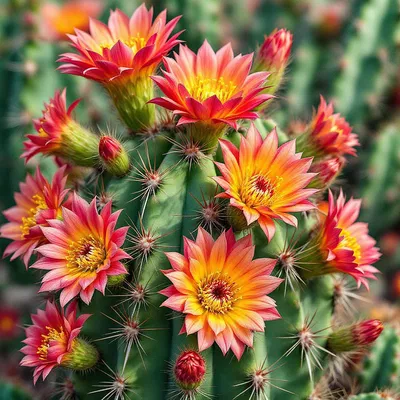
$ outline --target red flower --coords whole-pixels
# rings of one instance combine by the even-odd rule
[[[174,370],[175,378],[179,386],[186,390],[192,390],[198,387],[201,383],[203,379],[206,372],[206,366],[205,361],[201,355],[201,354],[193,350],[186,350],[181,353],[178,357],[175,363]]]

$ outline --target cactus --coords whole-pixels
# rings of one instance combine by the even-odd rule
[[[335,274],[348,274],[365,287],[377,271],[372,265],[380,256],[364,230],[358,237],[352,216],[358,214],[359,202],[329,193],[329,210],[325,218],[316,209],[337,174],[323,182],[310,173],[319,163],[352,153],[355,141],[351,128],[324,103],[308,127],[291,142],[272,120],[259,114],[269,114],[269,105],[282,80],[287,58],[276,76],[268,78],[261,62],[247,81],[252,57],[232,58],[230,47],[224,47],[217,57],[206,42],[195,56],[183,47],[176,58],[189,64],[194,56],[205,73],[224,58],[232,64],[226,76],[196,76],[192,83],[180,79],[183,72],[175,68],[175,60],[165,59],[167,74],[156,74],[159,62],[178,41],[165,24],[159,24],[157,34],[165,36],[161,42],[140,36],[125,37],[121,27],[126,26],[126,17],[115,11],[108,25],[122,36],[119,43],[103,43],[97,60],[86,54],[79,60],[69,53],[61,55],[61,74],[53,70],[56,54],[53,47],[31,44],[24,49],[28,59],[40,61],[45,51],[51,74],[39,64],[39,74],[26,83],[20,99],[26,107],[39,107],[32,99],[47,79],[55,79],[75,98],[84,78],[71,78],[69,73],[98,81],[107,91],[125,127],[121,138],[109,131],[95,132],[83,110],[71,116],[64,96],[58,92],[35,125],[38,134],[28,136],[24,156],[28,159],[39,153],[46,157],[60,156],[69,165],[60,169],[53,181],[44,182],[39,172],[25,182],[32,195],[33,182],[42,189],[31,198],[27,210],[22,201],[16,205],[27,213],[16,223],[12,210],[5,214],[14,229],[22,228],[23,238],[14,239],[5,225],[0,234],[15,241],[5,252],[13,257],[24,254],[31,267],[43,271],[41,291],[54,292],[54,300],[32,318],[33,326],[27,329],[22,365],[35,367],[34,380],[64,368],[73,370],[68,380],[81,398],[206,399],[309,399],[337,353],[364,349],[378,337],[367,329],[361,341],[354,325],[338,328],[331,323],[335,315]],[[385,331],[373,349],[362,379],[375,385],[363,387],[366,391],[389,387],[394,382],[377,375],[372,360],[384,355],[398,338]],[[312,79],[307,79],[300,85],[300,74],[311,76],[321,54],[309,45],[313,57],[306,57],[308,67],[299,65],[293,92],[311,91]],[[136,23],[148,23],[148,12],[142,5],[136,13]],[[83,173],[81,179],[59,178],[72,167]],[[234,314],[237,301],[253,307],[248,314]],[[77,49],[89,46],[81,36],[74,39]],[[239,134],[237,121],[256,119],[254,126],[245,121]],[[202,14],[205,19],[216,17],[212,7]],[[40,170],[51,164],[48,175],[56,168],[48,157]],[[198,279],[202,259],[208,275]],[[258,165],[258,158],[269,164],[267,172]],[[23,244],[42,255],[36,260]],[[259,167],[250,178],[239,174]],[[21,140],[17,137],[14,145],[22,152]],[[221,271],[227,268],[240,283]],[[90,32],[95,36],[102,28],[99,24]],[[196,300],[189,296],[196,283]],[[329,146],[324,142],[327,131],[331,136]],[[194,7],[186,17],[195,20]],[[359,238],[369,241],[364,247],[357,242]],[[40,110],[33,108],[30,112],[39,118]],[[186,68],[184,74],[194,73],[194,68]],[[245,279],[241,267],[252,277]],[[300,152],[315,159],[302,158]]]

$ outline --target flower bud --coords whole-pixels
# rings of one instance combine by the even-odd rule
[[[265,93],[274,94],[278,89],[281,83],[284,73],[289,61],[293,39],[293,35],[288,31],[284,29],[274,30],[269,36],[265,38],[264,42],[260,48],[259,48],[255,63],[254,70],[258,72],[263,71],[267,71],[271,73],[267,81],[268,87],[265,91]]]
[[[342,157],[336,157],[328,158],[324,159],[324,160],[313,162],[310,168],[310,172],[319,174],[313,179],[314,180],[310,183],[310,187],[314,187],[322,189],[328,188],[335,180],[342,170],[346,160]]]
[[[341,328],[332,332],[328,339],[328,347],[334,354],[357,350],[374,342],[380,335],[384,328],[382,322],[379,320],[365,320],[365,321]]]
[[[201,355],[197,352],[193,350],[188,350],[182,352],[178,357],[175,363],[174,370],[175,378],[177,383],[182,389],[187,390],[193,390],[199,387],[203,379],[206,372],[206,368],[205,361]]]
[[[128,155],[126,151],[122,145],[118,140],[113,137],[109,136],[102,136],[99,143],[99,147],[98,152],[104,169],[112,175],[119,176],[123,176],[127,174],[130,170],[130,163]]]
[[[127,273],[123,273],[118,275],[109,275],[107,279],[107,286],[110,287],[120,286],[124,282],[126,277],[128,273],[128,271],[125,272]]]
[[[64,355],[60,364],[61,366],[72,369],[76,371],[83,371],[91,368],[95,366],[99,358],[99,354],[96,348],[91,344],[80,338],[76,338],[73,342],[71,351]]]
[[[73,119],[71,114],[80,101],[78,99],[67,108],[66,101],[66,88],[62,92],[56,91],[54,96],[45,107],[42,118],[33,121],[37,134],[30,134],[26,136],[28,140],[24,142],[25,152],[20,156],[28,160],[37,154],[60,157],[76,165],[84,167],[95,167],[98,162],[98,153],[99,137],[92,132],[86,129]]]

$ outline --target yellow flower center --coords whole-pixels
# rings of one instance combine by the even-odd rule
[[[279,187],[283,178],[278,176],[272,179],[270,177],[258,174],[252,176],[248,179],[244,180],[240,185],[239,190],[239,194],[240,198],[246,205],[250,207],[265,206],[270,207],[279,197],[279,191],[277,190]]]
[[[29,209],[28,216],[22,218],[21,220],[22,224],[20,225],[21,233],[21,239],[24,239],[26,235],[28,235],[31,228],[37,224],[37,215],[40,211],[45,210],[48,208],[44,199],[40,194],[36,194],[31,199],[35,206]]]
[[[141,37],[139,33],[136,34],[138,35],[134,36],[133,36],[126,40],[121,40],[124,44],[131,48],[131,49],[134,55],[135,54],[145,46],[147,42],[146,38]],[[104,43],[100,44],[100,49],[108,48],[108,49],[112,47],[116,44],[116,42],[114,43]]]
[[[348,248],[352,250],[355,258],[355,261],[357,264],[361,257],[361,247],[358,242],[356,238],[352,236],[350,232],[344,229],[343,228],[339,236],[343,237],[341,241],[338,246],[339,249],[344,248]]]
[[[69,268],[78,272],[85,272],[90,273],[95,272],[98,268],[102,266],[107,256],[107,253],[102,242],[90,235],[83,238],[76,242],[71,242],[67,257],[68,265]]]
[[[204,308],[206,310],[212,313],[223,314],[231,310],[234,304],[238,299],[236,296],[239,290],[236,286],[236,284],[231,282],[229,276],[220,272],[215,272],[202,279],[198,287],[198,291],[197,296],[199,301]]]
[[[233,95],[237,87],[232,81],[226,82],[223,77],[218,78],[205,78],[201,76],[197,76],[188,86],[187,88],[191,96],[197,100],[201,102],[214,95],[216,95],[221,102],[223,103],[230,99]]]
[[[52,340],[56,340],[60,342],[64,342],[66,341],[66,337],[63,329],[61,326],[58,331],[57,329],[46,326],[47,333],[41,335],[41,343],[37,350],[37,354],[39,355],[39,359],[45,361],[47,360],[48,349],[50,345],[50,341]]]

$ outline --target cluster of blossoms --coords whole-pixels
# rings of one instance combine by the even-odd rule
[[[122,119],[132,134],[152,129],[158,123],[155,105],[165,109],[191,142],[211,155],[219,144],[224,161],[215,163],[221,174],[214,179],[222,189],[215,197],[229,199],[227,212],[230,229],[223,231],[216,240],[202,228],[198,228],[196,240],[184,239],[184,253],[165,253],[172,268],[163,272],[172,284],[159,292],[168,298],[160,305],[184,314],[185,318],[181,333],[197,334],[199,351],[207,349],[215,342],[225,355],[230,349],[239,360],[247,346],[253,347],[254,332],[264,332],[266,321],[281,318],[274,300],[267,296],[281,284],[281,279],[271,275],[278,259],[255,258],[251,233],[237,240],[234,233],[260,225],[268,243],[274,238],[277,220],[297,228],[298,220],[294,213],[316,211],[317,193],[330,184],[343,167],[345,154],[354,155],[358,140],[348,124],[323,100],[306,132],[280,146],[276,130],[263,137],[253,124],[242,137],[238,147],[221,137],[230,129],[237,129],[239,120],[254,120],[272,99],[282,80],[290,55],[293,35],[284,30],[274,31],[259,49],[252,67],[253,54],[234,56],[230,43],[215,52],[206,40],[197,53],[182,45],[174,58],[165,57],[179,41],[179,33],[172,35],[179,18],[166,22],[166,11],[153,19],[153,11],[141,5],[130,18],[118,10],[112,13],[107,25],[91,19],[89,33],[77,29],[69,38],[79,53],[65,53],[60,58],[62,72],[82,76],[99,82],[109,93]],[[129,227],[116,228],[120,211],[112,213],[112,204],[108,201],[99,212],[95,198],[89,204],[75,192],[66,188],[69,168],[88,167],[117,176],[126,175],[132,167],[124,143],[109,135],[100,136],[81,126],[71,115],[78,101],[66,108],[66,90],[58,91],[34,124],[37,134],[27,136],[23,157],[28,160],[38,154],[55,157],[68,165],[59,169],[50,184],[38,170],[34,176],[29,175],[15,196],[16,206],[3,213],[9,222],[1,228],[1,236],[13,240],[4,253],[14,259],[21,256],[27,266],[34,252],[39,256],[30,268],[45,270],[40,291],[59,292],[59,307],[52,303],[32,317],[34,325],[26,329],[23,365],[35,367],[34,381],[42,374],[44,379],[57,364],[78,369],[90,368],[98,359],[94,347],[77,337],[88,315],[76,316],[76,302],[72,302],[64,313],[63,308],[77,296],[88,305],[96,290],[104,294],[109,277],[125,275],[128,271],[121,261],[131,257],[122,249]],[[347,202],[341,192],[337,200],[330,192],[328,212],[321,216],[306,250],[307,258],[297,259],[303,278],[341,272],[352,276],[366,287],[377,271],[372,265],[379,259],[379,254],[365,224],[356,222],[361,202],[352,199]],[[186,351],[178,359],[175,368],[176,381],[189,390],[199,384],[205,373],[205,362],[196,352]],[[162,60],[165,64],[162,76],[154,75]],[[163,97],[154,97],[154,83],[162,91]],[[352,330],[354,335],[365,338],[365,330]],[[83,350],[89,355],[86,363],[80,358]]]

